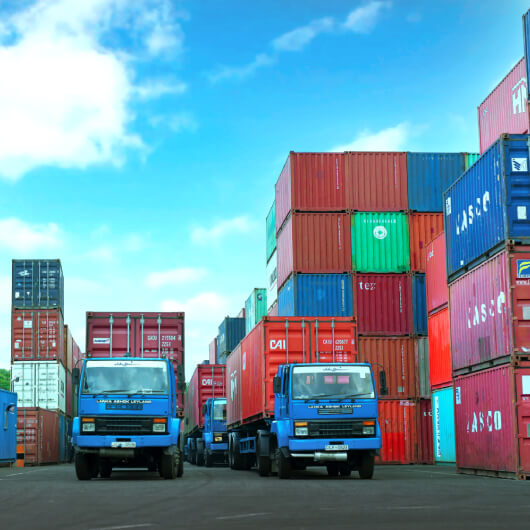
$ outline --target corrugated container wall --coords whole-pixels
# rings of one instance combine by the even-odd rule
[[[291,152],[286,162],[275,187],[276,219],[275,218],[276,231],[278,232],[291,210],[315,212],[346,211],[346,198],[344,184],[344,163],[345,155],[341,153],[297,153]]]
[[[278,316],[332,316],[349,317],[353,316],[353,309],[352,274],[293,274],[284,285],[278,294]]]
[[[427,335],[428,331],[427,326],[426,293],[425,274],[411,274],[412,286],[412,302],[413,324],[413,331],[415,335]]]
[[[525,61],[523,57],[478,107],[478,114],[480,145],[480,152],[484,153],[503,133],[516,134],[526,133],[528,129],[527,96],[527,82]]]
[[[465,171],[465,161],[463,153],[407,153],[408,196],[409,210],[423,212],[443,212],[443,192]]]
[[[255,288],[245,302],[245,332],[248,333],[261,318],[267,314],[267,289],[263,288]]]
[[[24,461],[25,465],[36,465],[59,462],[59,414],[56,412],[38,408],[18,408],[17,415],[17,445],[22,445],[24,449]]]
[[[351,216],[351,235],[352,265],[353,271],[382,273],[393,272],[407,272],[410,268],[409,229],[407,215],[402,213],[365,213],[359,212]]]
[[[12,260],[12,304],[13,308],[22,309],[60,309],[64,317],[64,280],[62,268],[60,260]]]
[[[427,337],[421,337],[414,340],[415,362],[417,371],[418,395],[421,398],[430,399],[431,395],[430,379],[429,374],[429,341]]]
[[[351,272],[350,216],[346,214],[337,214],[323,213],[319,214],[301,213],[293,213],[287,220],[277,239],[278,264],[277,269],[277,284],[279,289],[293,272],[304,273],[346,273]]]
[[[432,240],[443,231],[443,214],[431,213],[414,213],[409,216],[410,240],[410,263],[411,271],[416,272],[425,272],[426,268],[427,247]]]
[[[361,211],[408,211],[407,180],[407,153],[377,152],[350,152],[345,154],[346,160],[345,164],[346,178],[346,202],[348,210]]]
[[[428,319],[429,353],[430,381],[432,388],[438,388],[449,385],[452,381],[451,356],[450,327],[449,309],[446,308],[431,316]]]
[[[433,435],[432,408],[431,399],[421,399],[418,404],[418,454],[417,463],[422,464],[432,464],[434,459],[433,454]]]
[[[478,153],[464,153],[464,170],[466,171],[480,158],[480,154]]]
[[[524,53],[525,71],[527,82],[529,78],[528,71],[529,73],[530,47],[530,10],[523,15],[523,25],[524,47]]]
[[[413,333],[411,292],[411,280],[410,275],[389,274],[384,275],[378,274],[357,274],[354,279],[355,283],[354,295],[359,334],[371,335],[408,335]]]
[[[275,201],[273,203],[266,218],[266,261],[268,262],[276,249],[276,236],[275,213]]]
[[[453,385],[446,388],[433,391],[432,398],[432,413],[434,445],[434,459],[436,463],[448,463],[452,464],[456,462],[455,443],[455,423],[454,410]]]
[[[503,137],[493,145],[488,150],[444,195],[445,201],[445,228],[448,279],[452,280],[478,264],[485,256],[493,252],[508,239],[519,242],[530,241],[530,177],[528,135],[512,135]]]
[[[226,317],[220,324],[218,329],[219,333],[218,337],[219,355],[220,357],[228,355],[237,345],[245,335],[245,318],[236,318]]]
[[[267,296],[267,311],[276,303],[278,295],[277,282],[277,253],[278,252],[274,251],[266,266],[266,274]]]
[[[445,244],[445,235],[442,233],[433,240],[428,246],[426,254],[426,293],[427,299],[426,303],[428,313],[431,314],[436,310],[448,304],[449,291],[447,284]]]
[[[73,341],[69,325],[64,325],[64,349],[65,367],[68,371],[72,371],[73,363]]]

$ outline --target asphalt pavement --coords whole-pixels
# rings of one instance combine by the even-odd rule
[[[530,528],[530,482],[460,475],[452,467],[432,466],[378,466],[372,480],[360,480],[355,472],[351,478],[327,476],[324,468],[314,468],[299,472],[290,480],[281,480],[274,476],[262,478],[254,471],[232,471],[225,467],[205,468],[185,464],[184,477],[174,480],[163,480],[155,473],[133,470],[114,471],[110,479],[96,479],[85,482],[77,481],[72,465],[0,469],[0,527],[11,530],[41,528],[99,530],[183,528],[198,529],[297,529],[356,528],[384,529],[413,528],[444,529]]]

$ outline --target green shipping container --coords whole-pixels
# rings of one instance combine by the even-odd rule
[[[275,217],[275,201],[274,201],[267,215],[266,220],[266,262],[268,262],[276,249],[276,240]]]
[[[245,303],[245,331],[247,335],[261,319],[261,318],[267,314],[267,289],[263,288],[255,288]]]
[[[480,156],[480,154],[476,153],[463,153],[464,157],[464,158],[465,171],[467,171],[469,167],[470,167],[477,161]]]
[[[358,212],[351,216],[352,266],[354,272],[393,273],[399,273],[408,272],[410,268],[409,231],[407,215],[403,213],[385,212],[381,213],[365,212]]]

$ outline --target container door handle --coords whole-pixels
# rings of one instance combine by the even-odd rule
[[[130,325],[131,319],[129,314],[128,313],[126,321],[127,325],[127,354],[131,353],[130,352]]]
[[[319,345],[318,340],[318,330],[319,324],[318,320],[315,320],[315,324],[316,342],[316,346],[315,344],[316,352],[316,361],[318,364],[319,360],[319,353],[318,349]]]
[[[303,363],[305,363],[305,320],[303,319],[301,323],[302,333],[302,340],[303,358]]]
[[[331,322],[332,334],[332,362],[335,363],[335,335],[334,331],[335,327],[335,322],[333,318]]]
[[[112,357],[112,349],[113,331],[113,323],[114,319],[112,313],[109,318],[110,332],[110,343],[109,345],[110,349],[110,353],[109,354],[111,359]]]
[[[159,314],[158,317],[157,321],[158,327],[158,358],[161,358],[161,317]]]
[[[286,364],[289,364],[289,345],[288,334],[289,322],[286,318],[285,322],[286,336]]]
[[[144,317],[142,313],[140,321],[141,325],[141,356],[143,359],[144,349]]]

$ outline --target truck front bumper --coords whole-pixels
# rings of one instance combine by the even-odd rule
[[[209,445],[209,450],[213,452],[224,452],[228,450],[228,443],[212,443],[210,444]]]
[[[122,448],[122,447],[130,449],[149,448],[153,447],[162,448],[177,445],[178,441],[178,435],[170,434],[166,435],[157,435],[133,436],[121,435],[117,436],[113,435],[73,435],[73,445],[78,449]],[[130,446],[132,442],[135,446]]]
[[[332,439],[302,438],[290,438],[288,448],[293,457],[298,453],[308,453],[307,456],[311,456],[311,453],[324,452],[334,453],[337,451],[326,449],[330,445],[336,445],[336,443],[331,444]],[[364,451],[370,450],[377,451],[381,448],[381,438],[377,437],[363,438],[342,439],[340,445],[345,445],[348,449],[340,450],[341,452]]]

